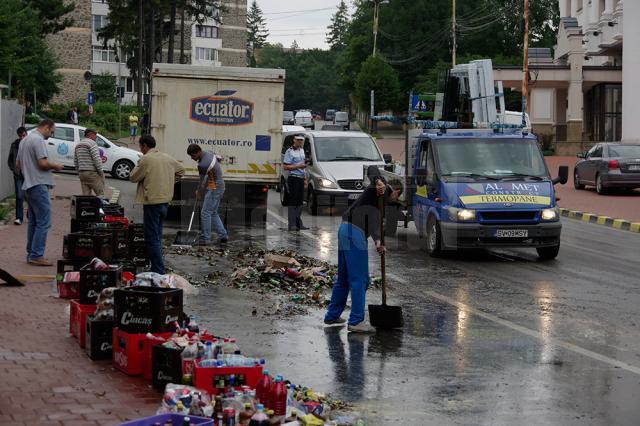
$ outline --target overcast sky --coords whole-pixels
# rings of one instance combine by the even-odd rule
[[[316,0],[294,1],[272,0],[256,0],[262,11],[267,23],[269,34],[268,43],[280,43],[285,47],[290,47],[295,39],[299,47],[307,49],[316,48],[327,49],[328,46],[325,41],[327,28],[330,23],[331,17],[336,11],[340,0]],[[253,0],[248,0],[249,9]]]

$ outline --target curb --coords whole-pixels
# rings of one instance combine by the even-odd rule
[[[606,216],[602,216],[590,213],[581,212],[563,208],[560,208],[561,216],[573,219],[580,220],[584,222],[611,227],[617,229],[636,233],[640,233],[640,223],[635,223],[620,219],[616,219]]]
[[[120,196],[121,191],[113,187],[109,186],[109,190],[110,188],[112,192],[112,195],[109,201],[112,204],[118,204]]]

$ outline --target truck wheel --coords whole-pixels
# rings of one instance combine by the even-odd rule
[[[275,187],[275,191],[277,192],[281,192],[282,189],[284,185],[283,186],[282,180],[282,178],[279,183]]]
[[[574,188],[578,190],[581,190],[585,188],[585,186],[580,182],[578,170],[576,169],[574,169]]]
[[[599,195],[603,195],[607,193],[607,191],[603,184],[602,179],[600,174],[599,173],[596,177],[596,191]]]
[[[385,236],[389,237],[393,237],[397,234],[398,220],[398,208],[395,206],[387,206],[385,212]]]
[[[442,252],[442,240],[440,227],[438,222],[434,216],[430,216],[428,220],[426,233],[427,237],[427,252],[431,257],[435,257],[439,256]]]
[[[555,246],[547,247],[542,247],[536,248],[540,260],[551,260],[556,258],[559,252],[560,247],[560,243]]]
[[[286,186],[283,180],[279,185],[280,191],[279,189],[280,197],[280,201],[282,206],[286,206],[288,203],[288,195]]]
[[[319,215],[318,214],[319,207],[318,204],[317,196],[313,190],[311,189],[309,193],[308,202],[309,213],[313,216]]]

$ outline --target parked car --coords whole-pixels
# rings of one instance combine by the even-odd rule
[[[295,120],[293,111],[283,111],[283,125],[293,125],[295,124]]]
[[[317,215],[322,207],[335,206],[346,206],[353,202],[364,191],[363,176],[364,166],[374,165],[379,166],[385,166],[385,161],[376,143],[370,136],[363,132],[323,131],[307,131],[305,135],[305,142],[303,146],[308,163],[306,170],[309,181],[305,197],[311,215]],[[285,196],[287,172],[281,168],[280,176],[281,202],[284,202]],[[282,156],[292,144],[295,133],[283,134]]]
[[[71,124],[56,123],[55,128],[54,135],[46,141],[49,159],[55,162],[63,164],[64,168],[72,170],[75,169],[74,162],[74,156],[76,144],[84,137],[84,133],[85,127]],[[130,148],[120,147],[98,133],[96,141],[100,149],[100,153],[103,164],[103,170],[116,178],[124,180],[128,179],[131,172],[143,154]],[[29,133],[36,130],[32,128]]]
[[[335,124],[326,124],[322,126],[321,130],[326,131],[344,131],[344,126]]]
[[[347,112],[339,111],[335,113],[334,122],[334,124],[343,126],[344,130],[348,130],[350,126],[349,117]]]
[[[604,194],[611,188],[629,189],[640,188],[640,145],[636,145],[616,143],[598,143],[588,151],[577,155],[579,159],[574,167],[574,188],[583,190],[586,185],[595,186],[597,194]]]
[[[327,109],[325,113],[325,121],[327,121],[331,122],[334,120],[336,111],[335,109]]]
[[[295,115],[295,125],[302,126],[306,128],[313,129],[315,124],[314,125],[314,120],[312,115],[310,111],[300,110],[302,111],[298,111]]]

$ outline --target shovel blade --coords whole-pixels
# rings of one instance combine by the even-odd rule
[[[401,306],[377,305],[368,305],[370,322],[373,327],[383,329],[391,329],[402,328],[404,324],[402,310]]]
[[[2,281],[8,286],[24,286],[24,283],[20,280],[9,273],[3,269],[0,269],[0,285]]]
[[[178,231],[172,246],[191,246],[197,243],[199,238],[199,231]]]

